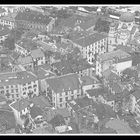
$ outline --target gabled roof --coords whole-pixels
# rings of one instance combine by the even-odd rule
[[[78,75],[76,74],[68,74],[66,75],[65,75],[57,77],[46,79],[46,81],[54,92],[57,93],[61,93],[68,90],[75,90],[79,89],[80,81],[79,83]]]
[[[42,49],[34,49],[36,50],[31,50],[31,55],[33,58],[34,59],[41,58],[39,57],[44,57],[44,53],[40,50]]]
[[[10,108],[11,107],[16,110],[20,112],[26,108],[30,105],[30,102],[26,99],[22,99],[20,100],[19,100],[10,104]]]
[[[130,57],[130,54],[127,53],[119,49],[118,50],[106,53],[99,55],[99,57],[101,60],[101,62],[105,61],[110,60],[117,57],[118,59],[127,58],[125,57]]]
[[[30,108],[30,114],[32,118],[33,119],[34,119],[38,116],[43,116],[43,112],[40,107],[34,105],[34,106]]]
[[[69,104],[72,108],[73,110],[77,112],[78,111],[82,109],[91,105],[92,105],[92,99],[90,99],[86,96],[87,97],[79,98],[77,99],[69,102]]]
[[[21,11],[19,12],[18,13],[15,18],[15,20],[18,20],[16,21],[21,20],[29,22],[34,22],[35,23],[48,25],[50,23],[51,19],[51,18],[38,12],[32,11],[28,9],[22,12]]]
[[[106,38],[108,36],[106,34],[98,33],[96,32],[87,36],[84,36],[79,39],[78,39],[73,42],[83,47],[87,47],[87,46],[97,42],[101,40]]]
[[[0,13],[3,13],[7,11],[3,8],[1,7],[0,7]]]
[[[107,92],[102,88],[93,88],[95,89],[91,89],[86,91],[89,96],[92,97],[94,96],[97,97],[100,95],[104,96],[102,95]]]
[[[97,82],[99,81],[95,78],[96,77],[92,78],[89,76],[83,76],[79,79],[84,83],[81,83],[85,86],[86,85],[92,85],[96,82]]]
[[[29,100],[34,104],[42,109],[47,107],[51,107],[51,106],[47,98],[43,96],[40,96],[32,98]]]
[[[0,25],[0,36],[4,36],[9,34],[10,32],[10,28],[9,30],[8,26],[6,26]]]
[[[28,64],[33,63],[33,60],[31,56],[22,57],[20,56],[17,61],[18,61],[18,64],[24,65]]]

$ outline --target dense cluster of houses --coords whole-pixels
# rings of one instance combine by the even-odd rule
[[[3,51],[0,52],[0,59],[1,63],[0,70],[0,105],[5,111],[10,110],[13,116],[15,124],[11,124],[17,133],[38,133],[38,129],[47,128],[44,133],[84,133],[88,129],[94,133],[98,133],[108,128],[103,127],[104,121],[113,118],[117,118],[121,115],[132,113],[138,121],[140,114],[140,82],[139,78],[140,71],[139,67],[140,63],[133,58],[140,57],[134,53],[139,50],[139,28],[134,21],[134,15],[131,13],[123,13],[118,22],[111,23],[109,33],[101,33],[93,31],[99,15],[90,12],[85,15],[80,15],[76,13],[70,17],[63,19],[56,18],[46,15],[39,11],[27,7],[17,8],[19,7],[4,8],[0,9],[0,41],[4,41],[9,35],[12,29],[24,28],[24,32],[19,40],[15,42],[15,48],[7,53],[3,54]],[[1,118],[0,124],[0,128],[6,130],[8,123],[1,124],[5,118]],[[4,51],[4,46],[0,49]]]

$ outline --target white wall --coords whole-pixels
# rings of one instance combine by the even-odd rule
[[[128,61],[115,64],[113,65],[115,66],[117,71],[120,72],[126,69],[127,68],[128,68],[132,66],[132,60]]]

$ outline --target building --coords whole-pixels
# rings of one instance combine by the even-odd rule
[[[80,83],[79,78],[77,74],[68,74],[66,75],[56,77],[48,78],[45,80],[47,82],[41,87],[43,88],[44,86],[44,91],[48,92],[47,93],[47,95],[50,100],[55,108],[65,108],[67,105],[67,101],[78,98],[85,95],[84,94],[82,91],[82,89]]]
[[[9,100],[14,100],[19,99],[21,95],[20,95],[21,93],[20,88],[20,84],[17,78],[17,77],[16,73],[15,73],[9,72],[11,73],[1,73],[0,76],[0,94],[5,95],[6,99]]]
[[[96,74],[100,76],[100,77],[102,76],[102,72],[110,68],[115,70],[118,74],[125,69],[131,67],[132,65],[132,60],[131,55],[121,50],[118,50],[110,52],[103,54],[102,54],[97,57],[96,66]]]
[[[108,49],[107,48],[108,38],[106,34],[103,34],[95,32],[96,33],[89,34],[91,35],[84,36],[78,39],[73,41],[74,44],[78,47],[79,47],[82,54],[83,58],[86,58],[90,64],[93,64],[96,59],[96,55],[101,54],[107,52]]]
[[[30,102],[26,99],[23,99],[13,102],[9,105],[12,109],[14,113],[15,119],[17,124],[21,125],[23,128],[25,120],[21,118],[23,117],[22,116],[27,114],[28,112],[29,114],[29,110]]]
[[[116,48],[115,45],[122,45],[127,46],[125,45],[130,45],[131,40],[133,40],[134,36],[139,30],[135,23],[135,17],[133,13],[127,12],[123,12],[120,17],[118,22],[114,22],[113,24],[113,21],[110,25],[110,28],[108,38],[108,45],[109,51],[115,50],[113,49]]]
[[[4,41],[8,36],[9,32],[10,34],[10,28],[9,30],[8,26],[6,26],[0,25],[0,42]]]
[[[4,8],[0,7],[0,17],[4,16],[8,14],[6,10]]]
[[[39,30],[45,32],[45,31],[50,32],[52,29],[55,23],[55,19],[52,18],[42,14],[42,13],[30,10],[31,9],[26,8],[24,11],[20,12],[18,12],[17,16],[15,18],[16,26],[19,27],[23,27],[27,29],[32,29]]]
[[[41,50],[42,49],[34,49],[36,50],[31,50],[31,56],[33,60],[34,64],[34,66],[37,66],[42,65],[46,63],[45,55],[44,54]]]
[[[21,40],[15,43],[15,52],[19,53],[20,55],[25,56],[29,55],[31,52],[31,50],[37,49],[37,44],[30,39],[28,38],[22,38]]]
[[[31,56],[22,57],[20,56],[17,60],[17,64],[20,65],[26,69],[24,70],[33,70],[34,68],[34,64],[33,60]]]
[[[4,95],[5,95],[6,99],[9,100],[13,101],[17,100],[21,98],[28,98],[26,97],[30,98],[36,96],[40,95],[39,94],[39,85],[38,81],[37,76],[30,72],[24,71],[19,71],[21,72],[17,72],[1,73],[0,76],[1,77],[0,80],[1,80],[0,85],[0,93]]]
[[[14,17],[10,14],[7,15],[3,17],[1,17],[0,22],[0,24],[4,26],[5,25],[10,27],[10,29],[14,28],[15,26],[15,22]]]

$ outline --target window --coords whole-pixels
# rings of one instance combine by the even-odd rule
[[[68,101],[68,97],[65,97],[65,100]]]
[[[59,98],[59,101],[62,102],[63,100],[63,98]]]
[[[12,88],[11,93],[14,93],[14,90]]]

